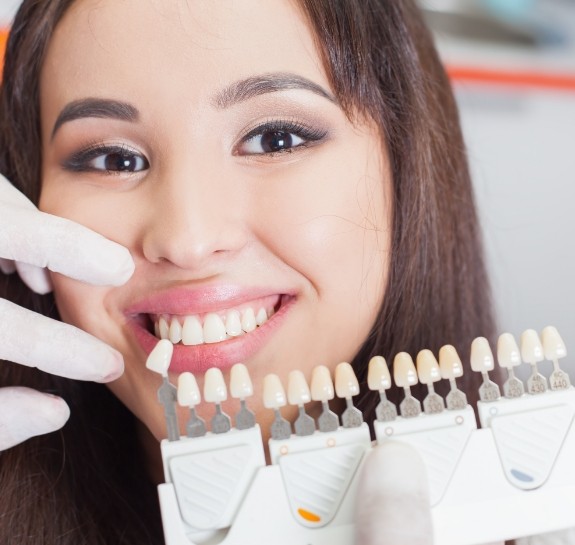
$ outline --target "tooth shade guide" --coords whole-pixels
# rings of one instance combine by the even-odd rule
[[[288,380],[288,400],[290,404],[298,407],[298,416],[294,423],[294,431],[297,436],[305,436],[312,435],[316,429],[314,419],[306,413],[304,405],[311,401],[311,393],[304,375],[300,370],[294,370],[289,373]]]
[[[494,357],[488,342],[486,338],[482,337],[478,337],[472,341],[470,358],[472,370],[481,373],[483,378],[483,382],[479,389],[479,396],[481,401],[488,402],[497,401],[500,397],[500,391],[498,385],[489,379],[488,371],[494,370]]]
[[[397,416],[397,409],[395,405],[387,399],[386,390],[390,388],[392,384],[388,366],[385,360],[382,356],[375,356],[370,359],[368,366],[368,389],[379,392],[380,397],[380,401],[376,407],[375,411],[376,417],[378,421],[393,421]]]

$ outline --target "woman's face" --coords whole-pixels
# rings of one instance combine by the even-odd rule
[[[89,286],[53,273],[54,290],[62,318],[102,339],[124,353],[126,373],[109,387],[158,438],[166,436],[163,412],[155,394],[161,379],[145,367],[146,356],[157,341],[154,330],[169,331],[175,344],[170,377],[174,384],[182,371],[193,371],[201,387],[203,372],[213,365],[227,372],[237,361],[248,365],[256,394],[248,402],[264,425],[274,417],[272,411],[262,408],[261,384],[266,373],[278,373],[286,388],[289,370],[300,369],[310,378],[312,368],[322,363],[331,367],[354,356],[372,327],[382,301],[390,246],[390,173],[379,133],[371,122],[350,122],[334,97],[305,18],[293,2],[250,0],[204,2],[188,0],[78,0],[70,7],[52,38],[41,76],[41,113],[43,152],[42,210],[76,221],[129,248],[137,267],[128,284],[115,288]],[[232,400],[226,410],[232,415],[240,404]],[[209,417],[215,409],[201,406],[200,412]]]

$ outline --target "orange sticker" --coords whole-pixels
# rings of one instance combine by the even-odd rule
[[[320,522],[321,518],[317,515],[301,508],[298,509],[298,514],[305,520],[311,522]]]
[[[8,29],[0,29],[0,70],[2,69],[3,65],[4,54],[9,31]],[[1,80],[1,76],[0,74],[0,78]]]

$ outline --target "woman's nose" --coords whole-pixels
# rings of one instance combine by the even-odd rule
[[[183,180],[180,173],[150,185],[148,198],[150,205],[150,219],[144,232],[142,245],[144,257],[151,263],[168,262],[182,269],[193,269],[202,274],[214,274],[222,263],[234,256],[245,246],[248,239],[248,233],[242,196],[237,192],[237,185],[209,175]]]

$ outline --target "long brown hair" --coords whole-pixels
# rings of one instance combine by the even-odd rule
[[[336,97],[350,116],[367,116],[378,122],[392,165],[394,199],[392,252],[387,290],[379,316],[369,336],[353,362],[361,382],[365,382],[366,365],[371,355],[380,354],[390,359],[400,350],[415,354],[424,347],[436,351],[442,344],[455,344],[464,360],[473,336],[493,336],[490,301],[471,186],[457,111],[448,81],[415,3],[407,0],[299,0],[299,5],[308,19]],[[0,484],[1,490],[0,543],[71,544],[162,543],[156,496],[140,465],[133,417],[103,386],[66,380],[7,363],[0,372],[0,385],[23,384],[60,394],[71,406],[72,418],[60,433],[33,439],[0,456]],[[53,30],[73,0],[24,0],[8,40],[0,102],[0,171],[34,202],[39,201],[41,156],[38,89],[41,66]],[[31,294],[14,274],[0,281],[0,295],[27,307],[57,318],[53,297]],[[367,413],[372,411],[377,399],[366,392],[358,405]],[[463,379],[468,393],[475,393],[475,378],[469,370]]]

